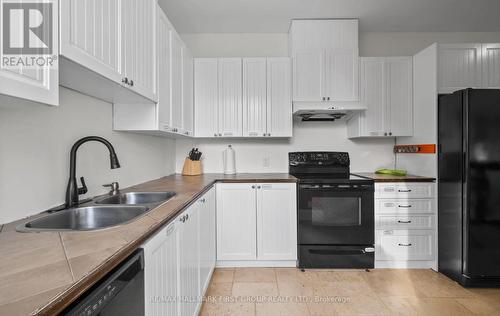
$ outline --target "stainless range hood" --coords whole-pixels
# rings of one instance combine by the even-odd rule
[[[293,113],[294,117],[299,118],[303,121],[328,121],[347,120],[356,114],[366,110],[366,107],[360,102],[294,102],[293,107]]]

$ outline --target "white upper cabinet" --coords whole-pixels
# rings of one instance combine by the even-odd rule
[[[22,67],[10,68],[4,67],[3,62],[0,66],[0,96],[5,95],[51,105],[59,105],[59,87],[58,60],[54,59],[51,67],[48,65],[41,67],[32,68]],[[58,1],[52,1],[53,8],[52,21],[52,54],[57,56],[59,49],[58,33],[59,29],[58,16]],[[0,8],[0,16],[3,16],[3,8]],[[18,31],[23,31],[20,27]],[[22,38],[21,33],[18,38]]]
[[[268,136],[277,137],[292,137],[292,120],[291,83],[291,71],[290,58],[267,58],[267,132]]]
[[[183,69],[182,54],[183,48],[183,44],[179,36],[176,32],[171,32],[171,112],[172,118],[171,116],[173,131],[176,132],[180,132],[182,130],[183,120],[183,93],[182,88],[183,82],[182,77]]]
[[[61,55],[78,63],[107,78],[116,82],[121,82],[122,78],[122,67],[121,60],[122,50],[121,46],[122,8],[122,1],[118,0],[104,0],[100,1],[86,0],[69,0],[65,1],[60,1],[61,23],[60,41],[61,45],[60,50]]]
[[[192,136],[193,134],[194,107],[193,92],[193,58],[189,49],[185,46],[183,46],[182,51],[182,64],[183,62],[182,79],[183,84],[182,87],[182,107],[183,111],[182,116],[182,133],[187,136]]]
[[[171,84],[170,71],[171,67],[170,62],[170,33],[172,32],[172,28],[166,16],[162,10],[158,8],[157,46],[158,70],[158,102],[156,108],[157,113],[156,113],[158,129],[164,131],[170,131],[171,127],[170,84]]]
[[[355,135],[374,136],[384,136],[384,132],[387,131],[386,97],[385,70],[385,58],[381,57],[365,58],[360,58],[360,99],[367,109],[353,118],[348,123],[348,132],[351,132],[351,127],[355,125],[357,131],[353,131],[353,135],[349,134],[349,138]]]
[[[495,44],[482,44],[482,87],[485,88],[500,89],[500,42]]]
[[[322,50],[318,49],[314,50],[296,50],[292,53],[293,67],[293,101],[301,101],[310,102],[321,100],[322,96],[326,94],[323,88],[324,77],[323,73],[324,69],[324,55]]]
[[[267,90],[266,81],[267,72],[266,74],[267,61],[266,58],[244,58],[243,61],[243,136],[267,136],[266,123]]]
[[[219,119],[219,132],[224,137],[242,137],[242,58],[222,58],[218,60],[218,72],[219,84],[218,88],[219,92]]]
[[[61,2],[60,19],[60,52],[61,56],[60,79],[62,85],[89,95],[114,103],[129,103],[144,104],[157,102],[157,68],[156,47],[157,17],[156,10],[157,4],[155,0],[105,0],[101,1],[87,0],[70,0]]]
[[[121,0],[122,12],[122,67],[124,79],[123,83],[131,89],[153,101],[157,101],[156,88],[156,53],[155,48],[156,20],[156,2],[153,0]]]
[[[438,51],[438,85],[440,93],[451,93],[458,90],[466,88],[477,88],[481,86],[481,44],[440,44]]]
[[[387,77],[387,99],[388,115],[390,116],[387,120],[391,129],[388,130],[389,136],[413,136],[413,130],[413,84],[412,57],[391,57],[386,59],[386,68],[385,72]]]
[[[216,58],[196,58],[194,61],[194,92],[195,114],[195,137],[218,137],[218,62]]]
[[[195,137],[292,137],[292,131],[291,77],[290,58],[284,57],[282,58],[224,58],[220,59],[210,58],[197,58],[194,62],[194,92],[195,114]]]
[[[344,20],[293,20],[290,31],[291,46],[291,55],[293,59],[293,101],[304,102],[329,101],[358,101],[358,20]]]
[[[411,136],[413,133],[413,107],[412,95],[413,97],[412,61],[411,57],[364,57],[360,59],[360,98],[362,102],[367,108],[367,110],[355,116],[348,121],[348,138],[363,137],[373,137],[388,136],[392,137],[403,136]]]

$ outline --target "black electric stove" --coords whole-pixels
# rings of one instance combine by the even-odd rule
[[[291,152],[289,156],[289,173],[298,178],[298,236],[299,268],[374,268],[374,184],[373,180],[350,174],[350,163],[349,154],[345,152]]]

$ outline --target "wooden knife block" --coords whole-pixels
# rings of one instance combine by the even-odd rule
[[[194,161],[186,157],[185,160],[182,172],[182,175],[191,176],[197,175],[201,175],[202,173],[202,169],[201,162],[200,160],[196,161]]]

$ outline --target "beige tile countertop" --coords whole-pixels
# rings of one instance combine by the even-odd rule
[[[374,180],[376,182],[432,182],[436,180],[435,178],[431,177],[420,176],[408,174],[404,176],[389,175],[372,173],[368,172],[355,172],[352,174],[356,175]]]
[[[125,225],[94,231],[24,233],[16,232],[15,227],[36,217],[45,215],[38,215],[0,226],[0,315],[54,315],[61,311],[140,246],[146,240],[173,218],[195,199],[207,190],[217,181],[226,182],[296,182],[296,178],[287,174],[270,173],[268,174],[240,174],[229,176],[221,174],[207,174],[199,176],[190,176],[172,175],[127,188],[122,191],[175,191],[177,195],[136,220]]]

